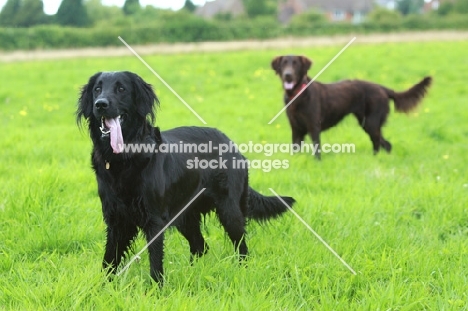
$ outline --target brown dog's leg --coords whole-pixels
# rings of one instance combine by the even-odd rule
[[[320,160],[321,158],[321,151],[320,132],[320,126],[316,125],[312,125],[310,129],[309,130],[309,134],[312,140],[315,150],[316,150],[315,155],[316,159]]]
[[[376,155],[379,151],[381,144],[381,138],[382,140],[380,128],[378,122],[378,120],[372,119],[368,118],[370,119],[367,119],[365,125],[364,124],[364,129],[368,134],[372,142],[374,155]]]
[[[304,138],[306,134],[306,132],[299,131],[299,130],[293,127],[292,128],[292,141],[293,145],[298,145],[300,149],[303,142],[304,142]]]

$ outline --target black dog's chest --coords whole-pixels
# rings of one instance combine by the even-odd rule
[[[141,176],[143,172],[139,170],[135,170],[132,166],[127,169],[120,169],[115,167],[115,164],[114,167],[110,167],[108,171],[111,175],[112,185],[118,196],[127,198],[128,197],[133,197],[141,195],[143,187],[141,183]]]
[[[112,192],[116,195],[115,199],[123,203],[123,205],[116,205],[116,209],[115,212],[126,218],[130,217],[132,221],[139,226],[144,225],[144,221],[146,218],[146,211],[144,199],[144,185],[141,184],[141,170],[136,170],[134,166],[127,163],[127,165],[116,162],[106,162],[106,171],[109,182],[107,184],[112,188]]]

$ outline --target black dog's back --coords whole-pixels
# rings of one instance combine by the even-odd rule
[[[208,170],[202,170],[201,175],[202,187],[207,187],[207,192],[203,196],[213,202],[219,197],[218,191],[212,192],[212,187],[231,193],[241,185],[244,184],[248,185],[247,181],[248,175],[248,167],[236,165],[238,160],[247,161],[247,159],[239,152],[237,147],[225,134],[214,128],[200,127],[180,127],[161,132],[163,144],[172,145],[174,150],[178,149],[181,155],[177,156],[177,160],[183,160],[177,165],[182,165],[188,162],[194,165],[191,161],[197,157],[199,161],[199,166],[201,160],[215,160],[217,167],[212,167]],[[264,196],[249,187],[247,193],[244,186],[242,197],[247,196],[247,207],[243,212],[244,216],[255,220],[264,221],[278,216],[287,211],[287,207],[284,203],[291,206],[296,202],[292,197],[282,197],[283,203],[276,196]],[[195,151],[192,144],[203,146]],[[203,211],[208,210],[204,206]],[[222,151],[222,147],[227,148]],[[219,166],[223,163],[223,167]]]

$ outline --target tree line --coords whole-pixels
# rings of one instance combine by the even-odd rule
[[[138,0],[127,0],[122,8],[114,6],[103,6],[100,0],[63,0],[56,14],[51,16],[44,14],[42,0],[9,0],[0,13],[0,50],[67,48],[114,46],[122,43],[116,37],[121,36],[134,44],[145,44],[183,42],[221,41],[267,39],[288,36],[302,37],[307,36],[321,36],[354,33],[396,32],[412,30],[439,30],[468,29],[468,0],[456,0],[442,3],[439,9],[428,14],[404,14],[398,10],[375,9],[367,15],[364,21],[355,24],[348,21],[330,22],[323,13],[315,10],[296,15],[286,24],[279,23],[273,5],[278,0],[249,0],[251,5],[245,15],[235,17],[225,14],[218,15],[211,19],[203,19],[192,12],[197,8],[188,0],[183,9],[177,11],[158,9],[152,6],[141,7]]]
[[[0,26],[7,27],[30,27],[38,25],[51,24],[73,27],[91,27],[106,24],[118,25],[139,24],[146,22],[152,23],[157,16],[175,15],[181,18],[186,18],[188,13],[194,17],[197,17],[192,13],[197,9],[191,0],[186,0],[183,8],[179,12],[161,13],[161,11],[169,11],[155,8],[151,6],[141,7],[139,0],[126,0],[122,8],[102,5],[101,0],[62,0],[56,14],[52,15],[45,14],[43,0],[8,0],[0,13]],[[240,19],[250,19],[267,18],[276,19],[277,13],[277,0],[242,0],[246,13]],[[420,13],[424,4],[424,0],[396,0],[396,11],[388,12],[387,17],[399,15],[404,16]],[[468,13],[468,0],[443,1],[437,11],[438,15],[448,15],[452,13]],[[325,17],[313,10],[300,15],[296,20],[307,20],[311,18],[315,21],[325,21]],[[228,13],[216,15],[215,19],[225,21],[235,19]],[[385,16],[384,9],[374,9],[379,12],[370,16],[376,17]]]
[[[0,26],[9,27],[29,27],[37,25],[52,24],[74,27],[89,27],[94,25],[105,19],[114,19],[136,14],[143,9],[140,5],[139,0],[126,0],[122,8],[106,6],[102,5],[101,0],[62,0],[57,12],[53,15],[48,15],[44,13],[44,6],[42,0],[7,0],[7,1],[0,13]],[[191,1],[187,0],[186,7],[196,9]]]

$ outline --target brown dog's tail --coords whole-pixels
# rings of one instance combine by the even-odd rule
[[[249,187],[248,209],[247,213],[247,217],[261,222],[267,220],[271,218],[275,218],[279,216],[288,210],[288,208],[285,203],[291,208],[296,201],[291,197],[281,197],[281,201],[277,196],[264,196],[256,191]]]
[[[385,88],[386,91],[389,97],[394,100],[395,107],[398,112],[403,112],[408,113],[418,105],[426,93],[429,86],[431,85],[432,79],[430,76],[428,76],[407,90],[402,92],[396,92],[390,89]]]

